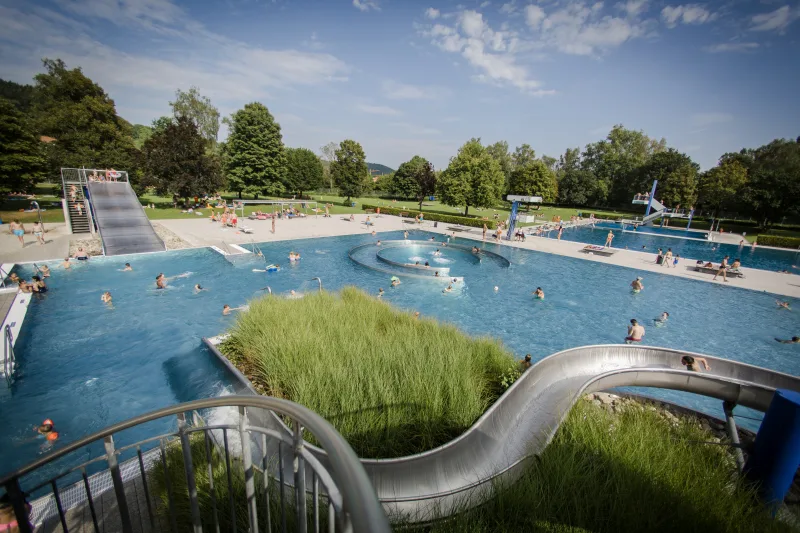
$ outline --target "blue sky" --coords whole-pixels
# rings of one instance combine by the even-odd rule
[[[101,84],[116,101],[118,112],[132,123],[146,123],[167,112],[175,89],[198,86],[226,116],[251,100],[265,103],[281,123],[286,145],[317,149],[326,142],[352,138],[363,144],[368,160],[394,167],[418,153],[442,169],[461,144],[475,135],[487,143],[507,139],[511,148],[527,142],[539,153],[558,157],[564,150],[601,139],[615,123],[642,130],[691,155],[704,168],[714,165],[722,153],[763,144],[774,138],[799,136],[800,4],[779,0],[710,2],[685,4],[651,0],[605,1],[497,1],[331,0],[327,1],[251,0],[68,0],[34,1],[0,0],[0,77],[26,83],[41,69],[41,57],[60,57]]]

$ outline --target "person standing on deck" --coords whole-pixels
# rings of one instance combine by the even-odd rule
[[[609,247],[610,249],[614,236],[613,231],[609,230],[605,243],[604,247]]]

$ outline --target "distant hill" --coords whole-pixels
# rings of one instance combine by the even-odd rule
[[[371,163],[367,163],[370,172],[373,176],[378,175],[393,173],[396,171],[391,168],[381,164]]]

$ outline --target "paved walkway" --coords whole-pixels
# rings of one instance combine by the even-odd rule
[[[25,246],[21,247],[17,238],[9,233],[9,226],[5,224],[0,227],[0,264],[7,263],[16,263],[63,258],[67,256],[69,251],[69,242],[72,237],[68,232],[65,223],[45,223],[45,245],[39,245],[35,237],[30,232],[32,224],[25,224],[26,233],[24,236]]]

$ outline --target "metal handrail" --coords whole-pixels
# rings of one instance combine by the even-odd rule
[[[13,380],[12,375],[15,365],[15,357],[13,345],[13,336],[10,325],[6,324],[3,334],[4,353],[3,368],[7,383],[10,387]]]
[[[205,438],[206,454],[210,466],[212,433],[222,431],[232,517],[235,522],[228,432],[237,430],[241,441],[241,460],[244,473],[250,531],[258,531],[258,507],[256,499],[255,471],[263,471],[265,492],[269,476],[275,476],[268,463],[267,436],[278,441],[277,453],[282,530],[286,530],[284,487],[293,486],[296,526],[299,531],[306,532],[307,523],[306,464],[310,470],[314,530],[318,532],[320,485],[328,499],[329,529],[333,531],[337,523],[342,531],[390,532],[388,522],[370,481],[359,460],[346,440],[321,416],[302,406],[286,400],[260,396],[226,396],[185,403],[153,411],[113,425],[67,445],[60,449],[0,478],[0,486],[4,486],[13,506],[22,533],[32,532],[28,519],[24,492],[20,484],[24,477],[90,444],[103,441],[105,453],[97,456],[107,461],[112,482],[123,533],[133,530],[118,458],[122,451],[136,447],[145,493],[148,485],[142,460],[141,444],[153,441],[153,437],[119,448],[115,448],[114,435],[127,429],[152,421],[175,415],[177,419],[178,431],[159,436],[161,461],[167,475],[166,447],[170,436],[177,436],[183,451],[183,464],[186,476],[186,490],[182,494],[189,497],[193,530],[197,533],[203,531],[189,435],[202,431]],[[220,407],[238,407],[239,420],[237,425],[224,424],[205,427],[189,427],[185,413]],[[95,459],[65,469],[40,486],[51,484],[60,520],[65,533],[69,530],[57,485],[58,480],[72,473],[81,472],[94,525],[97,531],[98,525],[85,467]],[[291,432],[281,436],[272,431],[247,422],[248,409],[265,409],[291,421]],[[308,430],[327,453],[325,466],[310,455],[302,436],[304,430]],[[254,464],[251,448],[253,437],[261,446],[261,455]],[[174,520],[173,491],[166,481],[171,519]],[[216,499],[212,497],[214,523],[218,529]],[[284,479],[284,469],[294,476],[292,484]],[[154,515],[148,498],[148,511],[152,523]],[[209,478],[210,490],[214,494],[213,479]],[[269,522],[269,495],[266,491],[268,518]]]

